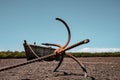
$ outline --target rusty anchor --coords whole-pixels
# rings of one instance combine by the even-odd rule
[[[79,62],[77,59],[77,58],[70,54],[67,54],[66,51],[76,47],[80,45],[85,44],[89,42],[89,39],[86,39],[77,43],[70,46],[68,46],[69,43],[71,38],[71,34],[70,29],[67,24],[66,22],[59,18],[57,18],[55,19],[63,23],[65,26],[67,30],[68,34],[68,39],[65,45],[61,46],[60,44],[48,43],[42,43],[42,45],[49,46],[54,46],[59,47],[53,51],[54,52],[48,55],[47,55],[40,57],[36,55],[38,54],[33,51],[35,50],[31,50],[33,49],[29,46],[28,46],[32,52],[33,52],[36,57],[36,58],[22,63],[13,65],[12,66],[4,67],[0,69],[0,72],[3,71],[17,67],[25,65],[38,61],[43,60],[50,57],[55,56],[60,56],[61,57],[58,64],[54,70],[52,71],[55,72],[56,72],[58,68],[59,68],[63,61],[65,55],[71,58],[77,62],[82,69],[84,73],[84,76],[87,77],[87,71],[85,67],[82,63],[83,62]]]

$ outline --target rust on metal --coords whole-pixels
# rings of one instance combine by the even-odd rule
[[[85,67],[82,63],[83,62],[79,62],[77,59],[77,58],[70,54],[67,54],[66,51],[76,47],[80,45],[85,44],[89,42],[89,39],[84,39],[86,40],[81,41],[70,46],[68,46],[69,43],[71,38],[71,34],[70,29],[67,24],[66,22],[59,18],[57,18],[55,19],[63,23],[65,26],[67,30],[68,34],[68,39],[66,43],[64,43],[66,44],[62,46],[62,45],[51,43],[42,43],[42,45],[51,46],[55,46],[59,48],[55,49],[51,49],[54,51],[50,53],[52,54],[45,55],[41,57],[42,56],[38,56],[37,52],[35,52],[31,46],[32,45],[27,44],[26,40],[25,42],[24,40],[24,46],[28,45],[27,46],[27,48],[29,48],[36,58],[32,60],[27,61],[23,63],[18,64],[6,67],[0,69],[0,71],[2,71],[17,67],[32,63],[38,61],[43,60],[47,58],[55,56],[59,56],[60,58],[59,62],[55,69],[54,68],[53,72],[56,72],[58,68],[59,68],[63,61],[65,55],[71,58],[77,62],[82,69],[84,73],[84,76],[87,77],[87,71]],[[36,45],[37,44],[33,45],[36,46]],[[25,50],[27,50],[26,47]]]

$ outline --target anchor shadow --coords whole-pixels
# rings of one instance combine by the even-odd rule
[[[70,73],[64,71],[56,71],[56,72],[59,72],[58,74],[56,74],[56,78],[57,76],[81,76],[84,77],[84,74],[72,73],[71,71]],[[87,78],[90,78],[90,80],[96,80],[94,77],[91,76],[87,76]],[[59,74],[59,73],[61,73]]]

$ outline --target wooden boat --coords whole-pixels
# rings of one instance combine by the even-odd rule
[[[40,46],[35,44],[36,43],[32,44],[28,44],[26,40],[25,39],[23,45],[25,50],[25,51],[27,59],[27,60],[31,60],[37,58],[37,57],[41,57],[47,55],[48,55],[54,52],[54,50],[57,50],[51,47]],[[51,61],[54,60],[59,61],[60,59],[60,57],[56,56],[52,56],[54,57],[50,57],[43,60],[47,61]]]

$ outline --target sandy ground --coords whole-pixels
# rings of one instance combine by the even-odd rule
[[[53,72],[53,71],[56,66],[58,62],[54,61],[46,62],[48,61],[37,62],[26,65],[12,69],[0,72],[0,80],[120,80],[120,57],[91,57],[89,58],[76,58],[80,61],[85,65],[88,72],[88,77],[86,78],[84,78],[82,69],[81,69],[77,63],[70,58],[64,58],[64,61],[60,67],[59,66],[58,72]],[[26,61],[26,59],[0,59],[0,68],[7,66],[9,66],[15,64],[21,63]]]

